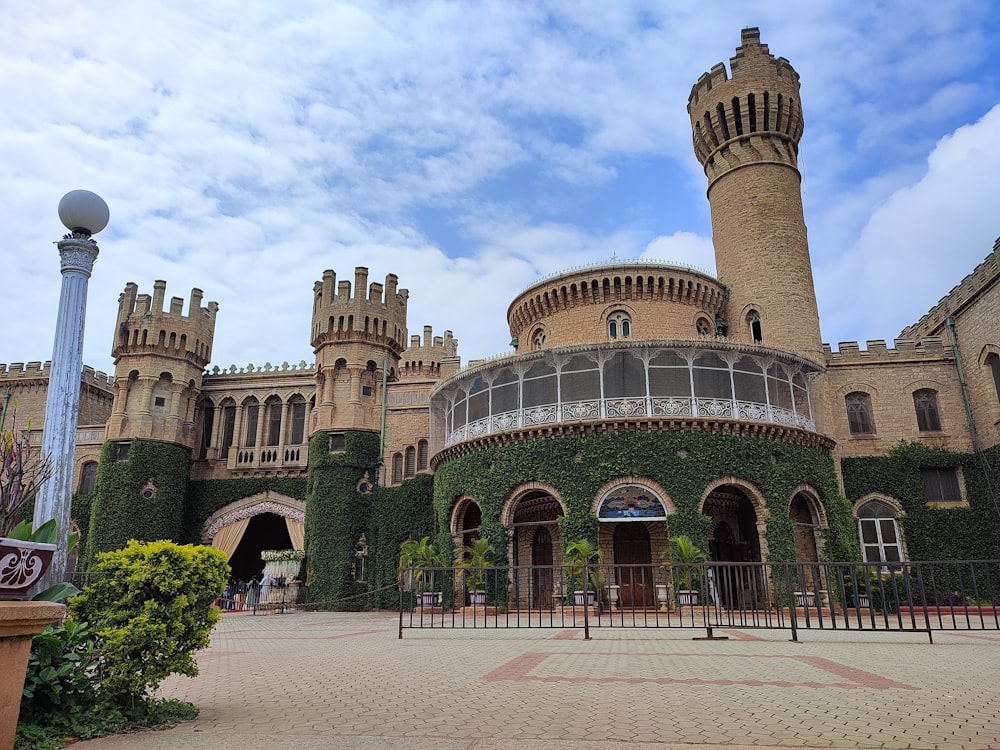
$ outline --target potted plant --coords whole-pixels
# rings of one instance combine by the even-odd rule
[[[567,567],[568,587],[573,593],[574,605],[593,605],[595,600],[596,581],[600,574],[599,568],[591,568],[602,563],[603,555],[594,543],[589,540],[584,539],[570,543],[566,548],[564,555],[564,563]]]
[[[463,560],[460,566],[465,570],[466,578],[465,583],[469,596],[470,606],[485,606],[487,597],[485,586],[486,567],[490,564],[494,549],[487,538],[478,538],[470,545],[463,547],[462,552]]]
[[[427,535],[418,541],[411,539],[404,541],[401,545],[399,563],[397,574],[401,587],[405,590],[416,589],[420,606],[434,606],[440,603],[442,592],[434,590],[435,569],[445,567],[445,560]]]
[[[682,606],[693,606],[698,604],[699,593],[698,588],[701,577],[700,565],[708,561],[709,557],[704,551],[697,546],[691,538],[685,535],[671,537],[669,546],[663,555],[670,561],[679,603]]]

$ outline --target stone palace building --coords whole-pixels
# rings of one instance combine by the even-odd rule
[[[946,296],[892,342],[822,344],[801,198],[798,148],[804,125],[798,75],[787,59],[774,57],[750,27],[727,67],[718,63],[694,84],[688,102],[694,150],[706,173],[718,276],[680,266],[644,261],[617,261],[580,268],[541,280],[515,296],[506,314],[515,352],[463,365],[451,331],[409,333],[406,291],[392,273],[378,283],[361,266],[346,280],[327,269],[313,287],[309,362],[237,369],[211,366],[217,303],[204,303],[201,290],[168,300],[163,280],[148,295],[129,283],[121,297],[113,339],[114,375],[83,370],[73,516],[84,537],[80,565],[132,538],[212,543],[228,552],[236,578],[259,574],[261,549],[305,549],[313,601],[334,602],[392,584],[401,540],[427,535],[450,553],[477,537],[489,538],[501,564],[558,564],[569,541],[588,538],[600,545],[607,563],[657,562],[671,535],[688,534],[718,561],[781,561],[1000,558],[1000,244]],[[0,389],[10,386],[21,421],[43,428],[47,364],[0,364]]]

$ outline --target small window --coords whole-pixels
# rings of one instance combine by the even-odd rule
[[[294,445],[298,445],[303,443],[304,438],[306,405],[304,401],[300,399],[293,402],[291,406],[291,432],[289,444]]]
[[[354,572],[354,576],[355,582],[362,583],[365,581],[365,560],[368,554],[368,546],[365,540],[364,536],[362,536],[355,548],[354,559],[355,559]]]
[[[154,398],[154,405],[157,407],[165,407],[165,397],[158,396]]]
[[[408,446],[405,451],[405,476],[408,478],[415,475],[416,459],[416,453],[413,446]]]
[[[369,397],[373,395],[373,388],[370,386],[362,386],[362,395]]]
[[[254,447],[256,444],[256,439],[259,411],[259,407],[257,403],[253,401],[246,409],[246,424],[245,437],[243,447]]]
[[[987,356],[986,361],[991,370],[997,398],[1000,402],[1000,354],[992,353]]]
[[[872,419],[870,401],[868,394],[863,392],[852,392],[845,397],[846,407],[849,424],[849,430],[852,435],[874,434],[874,427]]]
[[[344,452],[346,449],[346,442],[344,433],[329,433],[329,452]]]
[[[428,469],[428,441],[424,439],[418,440],[417,453],[417,467],[418,471],[422,471]]]
[[[893,562],[900,562],[902,558],[899,532],[895,510],[885,502],[873,500],[861,507],[857,512],[859,532],[864,561],[868,563]]]
[[[631,334],[631,319],[627,313],[619,311],[612,314],[608,317],[608,334],[610,339],[623,339],[630,338]]]
[[[234,440],[234,436],[236,413],[236,406],[231,404],[223,407],[223,428],[222,443],[220,447],[220,457],[224,459],[228,457],[230,449]]]
[[[401,453],[397,453],[393,455],[392,470],[392,483],[397,484],[401,483],[403,478],[403,457]]]
[[[81,478],[79,490],[79,494],[93,494],[96,484],[98,466],[97,462],[90,461],[84,464],[81,473]]]
[[[532,345],[534,350],[539,350],[544,348],[546,341],[546,332],[542,329],[536,330],[532,336]]]
[[[922,389],[914,392],[913,397],[919,431],[940,431],[941,427],[937,402],[937,392],[930,389]]]
[[[700,317],[696,321],[696,331],[699,336],[710,336],[712,332],[712,323],[706,318]]]
[[[130,451],[131,443],[119,443],[116,448],[116,460],[120,462],[128,460]]]
[[[747,321],[751,338],[754,343],[763,343],[762,323],[758,311],[751,311],[747,317]]]
[[[281,429],[282,404],[279,400],[269,401],[266,407],[267,431],[266,445],[271,446],[279,445]]]
[[[924,499],[929,504],[940,504],[951,505],[963,503],[960,478],[958,469],[954,467],[928,468],[920,469],[924,488]]]

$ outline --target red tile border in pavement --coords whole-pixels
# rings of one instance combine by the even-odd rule
[[[660,657],[681,658],[688,657],[721,659],[778,659],[796,661],[842,678],[843,682],[792,681],[767,679],[729,679],[609,676],[595,677],[573,676],[538,676],[530,673],[552,657],[567,656],[562,652],[526,652],[483,676],[488,681],[549,682],[619,682],[633,684],[641,683],[722,686],[736,685],[817,688],[920,690],[920,688],[896,681],[821,657],[802,656],[722,654],[658,653],[640,654],[645,659]],[[611,652],[592,652],[573,656],[585,659],[602,656],[621,657]]]

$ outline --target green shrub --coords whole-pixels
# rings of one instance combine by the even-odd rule
[[[20,710],[20,721],[37,722],[55,715],[68,717],[82,713],[96,704],[99,679],[97,672],[97,654],[94,639],[86,623],[68,623],[64,625],[51,625],[33,638],[24,684]]]
[[[98,554],[94,570],[105,574],[70,602],[69,615],[75,622],[92,622],[101,658],[101,695],[104,700],[119,706],[128,706],[147,701],[150,692],[171,673],[194,676],[199,672],[193,653],[209,645],[209,634],[220,616],[212,604],[224,591],[229,575],[229,567],[222,551],[209,547],[177,544],[167,541],[143,543],[132,540],[125,549]]]

